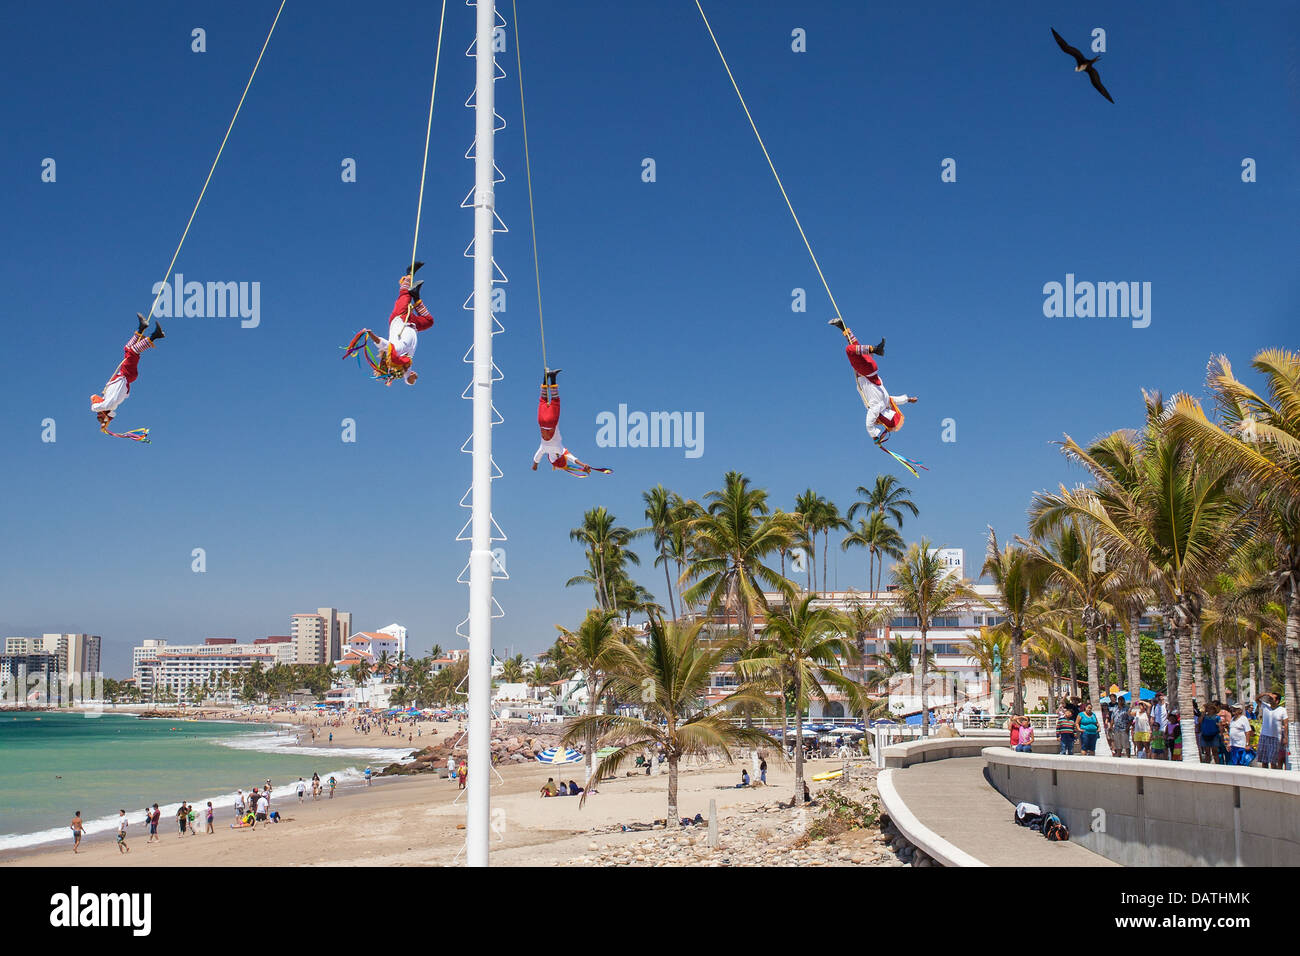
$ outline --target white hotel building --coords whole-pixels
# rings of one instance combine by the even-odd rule
[[[1005,620],[996,609],[996,587],[985,584],[972,584],[976,599],[959,602],[947,615],[933,618],[925,640],[932,657],[926,684],[931,708],[971,705],[989,708],[992,702],[992,677],[959,648],[979,636],[981,627],[994,626]],[[921,635],[917,620],[899,611],[865,643],[866,669],[874,667],[874,656],[896,639],[908,640],[919,650]],[[871,608],[894,605],[894,596],[886,589],[873,595],[864,590],[819,592],[813,607],[832,607],[844,612],[857,603]],[[915,674],[896,677],[889,684],[890,710],[899,715],[920,712],[919,669]],[[839,693],[827,687],[828,703],[811,702],[809,719],[852,718]],[[713,673],[708,698],[717,701],[731,692],[739,681],[728,665]],[[964,575],[964,554],[962,549],[942,549],[940,553],[953,574]],[[1009,689],[1012,664],[1008,659],[1003,668],[1003,687]],[[783,597],[776,592],[764,594],[771,607],[779,604]],[[713,620],[715,625],[739,626],[734,617],[728,622],[721,615]],[[760,614],[753,623],[757,632],[764,626],[765,618]],[[1026,695],[1036,700],[1037,688],[1029,687]]]
[[[239,643],[233,638],[211,638],[198,645],[170,645],[164,640],[147,640],[133,651],[133,676],[143,698],[151,698],[156,691],[169,691],[181,698],[191,686],[215,686],[224,673],[250,670],[259,662],[265,670],[276,664],[293,664],[295,660],[295,644],[288,636],[259,639],[251,643]]]

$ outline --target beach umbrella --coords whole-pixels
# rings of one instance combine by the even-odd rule
[[[1153,700],[1157,694],[1153,691],[1146,688],[1140,688],[1139,700]],[[1129,699],[1131,693],[1125,692],[1118,696],[1123,699]]]
[[[551,747],[543,750],[536,755],[536,761],[543,763],[550,764],[581,763],[584,758],[580,752],[571,748],[559,748]]]

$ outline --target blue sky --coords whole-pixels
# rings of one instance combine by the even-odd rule
[[[450,2],[419,246],[435,328],[421,337],[419,386],[382,388],[338,355],[359,326],[383,326],[411,243],[438,7],[290,1],[177,264],[187,280],[260,282],[261,325],[245,330],[235,318],[173,318],[121,412],[120,426],[153,428],[148,447],[101,437],[88,410],[169,258],[278,4],[241,2],[13,8],[0,43],[7,95],[0,105],[0,276],[9,346],[0,491],[0,635],[84,630],[105,636],[107,671],[125,674],[133,642],[287,633],[289,614],[327,604],[352,610],[357,628],[407,624],[414,649],[463,646],[452,631],[466,611],[459,499],[469,483],[466,351],[472,215],[458,206],[469,187],[471,8]],[[1243,369],[1257,348],[1296,345],[1300,95],[1294,6],[1183,4],[1134,11],[1128,3],[885,4],[712,0],[706,8],[847,320],[865,339],[890,338],[882,370],[890,390],[920,395],[894,445],[932,468],[909,483],[923,512],[903,533],[959,547],[977,564],[989,523],[1006,537],[1020,531],[1032,491],[1080,479],[1051,443],[1066,432],[1082,440],[1139,421],[1141,388],[1201,391],[1207,356],[1224,351]],[[506,377],[498,386],[496,517],[509,536],[496,649],[537,652],[581,616],[591,594],[562,586],[584,563],[567,532],[597,503],[640,526],[641,492],[657,483],[699,497],[739,469],[786,507],[809,485],[847,508],[855,487],[896,466],[872,447],[826,297],[692,3],[524,2],[522,39],[550,363],[563,371],[564,437],[577,454],[616,473],[583,481],[530,468],[540,356],[513,45],[496,96],[509,127],[499,135],[499,261],[511,280],[495,356]],[[1141,330],[1122,319],[1045,319],[1042,287],[1070,272],[1080,280],[1151,282],[1152,324]],[[681,449],[595,448],[595,417],[619,407],[704,414],[704,455],[688,460]],[[1096,26],[1108,35],[1099,71],[1117,104],[1104,102],[1052,42],[1051,26],[1083,50]],[[866,558],[834,549],[832,584],[863,584]],[[74,58],[49,56],[55,30],[72,44]],[[207,53],[190,52],[192,28],[206,29]],[[957,183],[939,181],[943,158],[957,160]],[[1242,158],[1257,160],[1258,182],[1241,182]],[[357,443],[341,442],[341,419],[357,420]],[[807,289],[808,312],[791,312],[793,288]],[[659,594],[663,576],[647,564],[642,583]],[[191,549],[206,549],[207,572],[191,572]],[[57,442],[41,442],[42,419],[56,419]],[[791,51],[792,29],[807,31],[807,53]],[[341,162],[356,159],[357,183],[341,182]],[[57,182],[41,182],[43,158],[56,159]],[[957,442],[940,441],[943,419],[956,419]],[[656,182],[641,181],[645,157],[656,160]]]

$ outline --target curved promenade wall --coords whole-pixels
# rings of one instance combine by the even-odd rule
[[[1026,801],[1057,812],[1071,830],[1071,840],[1116,862],[1136,866],[1300,866],[1300,774],[1255,768],[1175,763],[1164,761],[1016,753],[1006,748],[984,748],[988,782],[1013,803]]]

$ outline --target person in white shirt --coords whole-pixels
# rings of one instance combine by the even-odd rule
[[[297,786],[297,793],[300,804],[304,803],[305,795],[305,789],[306,789],[304,780],[300,777]]]
[[[1276,769],[1283,769],[1288,738],[1288,718],[1287,709],[1278,705],[1278,696],[1267,692],[1259,697],[1261,716],[1261,730],[1257,747],[1258,752],[1257,761],[1260,766]]]
[[[1239,705],[1232,708],[1232,719],[1229,725],[1229,764],[1236,766],[1246,766],[1254,758],[1249,752],[1250,737],[1253,731],[1249,719],[1244,716],[1243,708]]]
[[[258,800],[256,818],[257,822],[265,822],[268,818],[270,802],[264,793]]]

